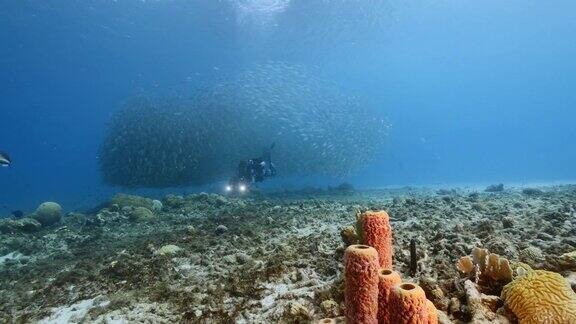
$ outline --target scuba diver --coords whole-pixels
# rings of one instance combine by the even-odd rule
[[[275,145],[275,142],[265,152],[261,157],[240,161],[238,166],[236,175],[230,179],[226,188],[227,192],[237,191],[241,193],[245,192],[254,184],[262,182],[266,179],[276,175],[276,169],[271,160],[271,152]]]

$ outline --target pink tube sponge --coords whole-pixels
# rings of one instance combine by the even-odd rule
[[[378,309],[378,323],[383,324],[390,323],[390,297],[391,291],[394,286],[401,283],[401,279],[400,275],[396,272],[388,269],[381,269],[379,272],[379,286]]]
[[[394,286],[390,295],[390,323],[399,324],[427,324],[429,320],[427,301],[425,294],[422,288],[415,284],[411,283],[404,283]]]
[[[357,215],[357,228],[361,243],[375,248],[378,253],[380,267],[384,269],[391,269],[392,267],[393,254],[392,241],[392,232],[389,219],[389,215],[384,211],[368,211],[361,214]]]
[[[379,279],[378,272],[379,268],[378,261],[378,253],[374,248],[364,245],[351,245],[345,251],[345,293],[346,317],[347,323],[366,323],[373,324],[377,323],[378,301],[378,289]]]

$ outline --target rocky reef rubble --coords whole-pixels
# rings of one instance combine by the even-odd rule
[[[52,202],[43,202],[36,210],[36,211],[28,215],[25,215],[21,218],[14,218],[0,219],[0,233],[7,234],[21,232],[26,232],[28,233],[37,231],[43,226],[51,226],[57,223],[59,223],[62,217],[62,208],[58,203]]]
[[[438,310],[439,321],[463,323],[476,321],[479,307],[500,308],[502,301],[499,296],[505,284],[479,285],[473,273],[460,272],[456,266],[462,256],[468,256],[475,248],[486,249],[502,258],[525,264],[532,269],[553,271],[575,283],[576,259],[573,253],[576,249],[576,186],[538,188],[541,192],[534,194],[508,188],[501,192],[476,192],[458,189],[445,192],[411,188],[357,192],[345,195],[300,196],[294,194],[233,198],[213,194],[169,195],[160,200],[124,195],[117,195],[104,207],[90,214],[68,213],[57,222],[46,226],[31,217],[0,220],[0,322],[23,322],[73,318],[77,321],[103,323],[114,321],[225,323],[280,322],[305,322],[344,315],[343,274],[343,256],[346,245],[355,243],[354,214],[368,210],[388,210],[393,230],[394,270],[402,273],[405,281],[418,283]],[[416,244],[416,273],[410,276],[410,241]],[[489,320],[503,323],[511,317],[496,312]]]

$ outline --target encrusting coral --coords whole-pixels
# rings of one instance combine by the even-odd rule
[[[378,253],[374,248],[364,245],[351,245],[345,251],[345,291],[346,319],[348,323],[377,323],[378,299],[378,284],[379,280],[378,271]]]
[[[358,234],[361,243],[375,248],[378,252],[380,267],[387,269],[392,268],[392,257],[393,253],[392,248],[392,232],[388,214],[384,211],[367,211],[357,215],[357,222]]]
[[[396,272],[388,269],[381,269],[379,272],[379,285],[378,308],[378,322],[382,324],[390,322],[388,305],[390,301],[390,294],[393,287],[398,284],[402,282],[400,275]]]
[[[416,284],[410,283],[405,283],[394,286],[390,296],[390,303],[389,307],[390,315],[390,323],[399,324],[423,324],[428,323],[428,316],[427,301],[424,290]]]
[[[504,287],[501,296],[504,301],[506,306],[515,314],[521,324],[552,323],[576,323],[576,295],[568,283],[560,274],[543,270],[529,270]]]

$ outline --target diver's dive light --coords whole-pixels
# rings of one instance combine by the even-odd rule
[[[224,187],[226,193],[235,193],[233,192],[242,193],[246,193],[248,190],[248,185],[244,183],[239,183],[235,184],[229,184]]]

